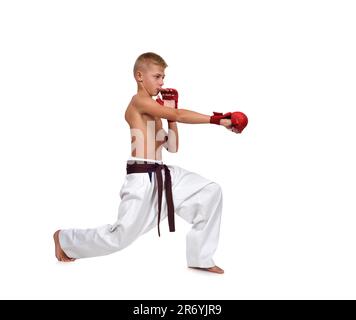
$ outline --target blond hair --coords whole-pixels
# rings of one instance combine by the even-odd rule
[[[141,68],[148,65],[150,63],[161,66],[161,67],[165,68],[168,66],[164,59],[159,55],[155,53],[151,52],[147,52],[142,54],[137,58],[133,68],[134,76],[136,76],[136,72]]]

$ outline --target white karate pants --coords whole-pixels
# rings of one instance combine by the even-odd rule
[[[104,225],[96,228],[86,229],[69,229],[61,230],[59,234],[60,244],[67,256],[74,258],[84,258],[110,254],[126,247],[141,235],[154,228],[157,230],[157,221],[158,211],[156,178],[153,172],[151,180],[148,173],[134,173],[127,175],[120,191],[121,202],[119,208],[117,221],[112,225]],[[186,254],[188,266],[205,268],[214,266],[213,256],[218,244],[222,206],[222,193],[219,185],[204,178],[197,174],[188,171],[176,166],[169,166],[172,180],[172,188],[175,213],[193,225],[186,238]],[[167,216],[165,190],[163,190],[161,221],[161,229],[169,227],[163,221]]]

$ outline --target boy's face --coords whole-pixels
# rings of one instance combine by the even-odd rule
[[[165,77],[165,72],[164,74],[165,69],[164,67],[150,63],[141,71],[141,82],[146,91],[152,96],[157,96],[160,91],[164,83],[163,81]]]

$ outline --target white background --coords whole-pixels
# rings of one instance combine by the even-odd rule
[[[0,2],[0,260],[0,298],[43,299],[356,299],[355,216],[355,145],[354,110],[356,106],[356,13],[354,1],[113,1],[12,1]],[[58,228],[91,227],[115,222],[119,200],[119,191],[125,175],[125,163],[130,151],[129,131],[123,117],[125,109],[136,88],[132,73],[132,67],[137,55],[152,50],[163,56],[169,65],[166,71],[166,86],[180,89],[180,106],[210,115],[213,111],[244,111],[251,121],[242,135],[235,135],[221,127],[206,125],[180,125],[180,153],[166,156],[165,162],[182,166],[219,183],[224,190],[224,208],[220,244],[215,257],[217,264],[227,270],[223,276],[188,270],[185,261],[185,234],[190,226],[177,217],[177,232],[170,235],[166,221],[162,223],[162,237],[158,239],[156,230],[145,235],[127,249],[109,256],[82,260],[69,264],[55,262],[52,234]]]

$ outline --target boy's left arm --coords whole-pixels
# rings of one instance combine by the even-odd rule
[[[174,153],[178,152],[179,140],[179,136],[177,122],[167,120],[168,124],[168,129],[167,142],[167,151]]]
[[[174,153],[178,152],[179,140],[179,136],[177,122],[175,121],[171,121],[167,120],[168,126],[168,133],[166,136],[166,147],[167,151]],[[158,98],[157,102],[166,107],[174,108],[178,109],[178,91],[174,89],[170,88],[166,88],[168,89],[163,89],[161,92],[162,99]]]

